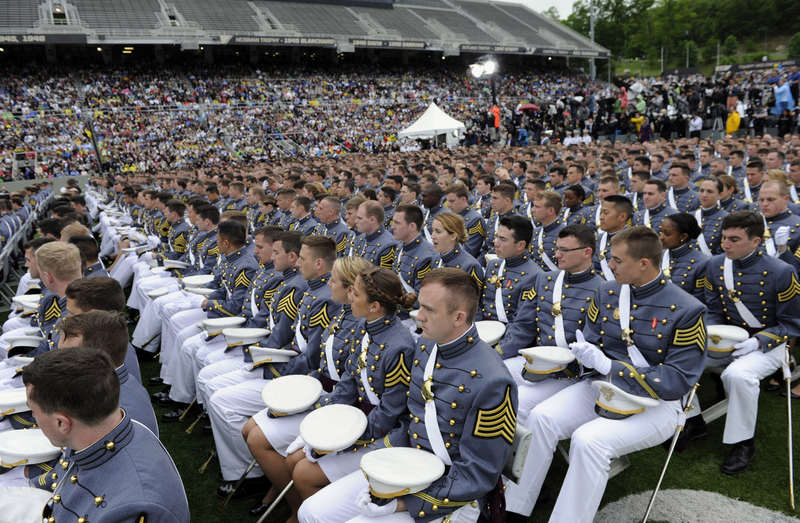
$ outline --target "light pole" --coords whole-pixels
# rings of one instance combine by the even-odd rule
[[[593,47],[595,42],[594,28],[595,14],[594,4],[594,0],[590,0],[590,37]],[[590,76],[593,80],[596,76],[595,63],[595,59],[590,57]]]

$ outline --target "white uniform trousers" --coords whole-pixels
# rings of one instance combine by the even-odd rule
[[[566,379],[561,380],[548,378],[539,382],[531,382],[522,378],[522,372],[525,360],[521,355],[504,360],[504,362],[515,381],[518,387],[518,397],[517,424],[523,424],[531,411],[539,404],[574,382]]]
[[[210,419],[223,477],[226,481],[235,481],[240,477],[253,459],[246,444],[241,432],[246,421],[265,407],[261,397],[261,391],[266,383],[261,372],[250,372],[253,378],[222,389],[211,395],[206,407]],[[259,467],[254,467],[247,477],[257,477],[263,475]],[[236,373],[230,373],[215,379],[217,381]],[[243,379],[243,374],[238,377],[231,376],[235,379]]]
[[[622,420],[613,420],[600,417],[593,408],[600,392],[590,385],[592,380],[586,380],[566,388],[540,404],[530,414],[524,426],[532,431],[531,443],[520,484],[508,482],[505,494],[507,511],[530,516],[550,466],[558,441],[570,438],[570,465],[550,519],[551,522],[577,523],[592,523],[606,487],[611,459],[658,445],[674,434],[681,410],[679,401],[662,402],[656,407]]]
[[[758,405],[760,390],[760,381],[779,369],[786,356],[786,347],[784,343],[768,352],[755,351],[735,359],[726,367],[721,376],[726,392],[729,401],[723,438],[723,444],[733,444],[753,438],[757,419]],[[701,413],[700,405],[695,396],[694,407],[692,417]],[[714,360],[707,360],[707,366],[713,366]]]
[[[133,264],[138,261],[135,253],[127,253],[125,258],[116,263],[109,274],[113,278],[119,282],[124,289],[131,280],[133,273]]]
[[[198,357],[201,350],[206,353],[210,345],[213,350],[226,347],[224,336],[220,335],[209,341],[206,332],[202,332],[191,337],[182,343],[180,350],[173,356],[168,373],[172,387],[169,395],[171,399],[179,402],[188,403],[196,396],[196,378],[201,368],[201,361]]]
[[[134,265],[132,291],[127,302],[128,308],[140,309],[145,305],[146,301],[142,302],[140,293],[137,290],[141,282],[146,279],[157,276],[151,272],[152,267],[146,262],[139,261]],[[149,257],[150,253],[144,253]]]
[[[227,354],[223,351],[216,351],[210,354],[204,359],[204,363],[207,362],[200,371],[197,376],[196,383],[196,389],[197,401],[202,404],[208,405],[208,398],[212,395],[208,391],[209,382],[220,376],[242,370],[246,365],[240,353],[238,358],[234,357],[223,357]],[[211,388],[215,391],[219,390],[216,386]],[[223,356],[218,355],[221,352]],[[216,361],[212,361],[218,358],[220,358]]]
[[[137,299],[140,306],[135,308],[141,309],[145,308],[152,299],[148,295],[149,292],[166,287],[172,289],[179,289],[178,281],[170,271],[164,271],[154,275],[152,274],[145,278],[140,279],[137,285],[132,288],[131,295],[135,292],[139,295]]]
[[[161,353],[160,362],[164,365],[168,363],[173,351],[180,347],[175,347],[175,342],[179,333],[185,328],[189,326],[193,326],[197,323],[208,318],[207,313],[199,307],[202,302],[195,304],[193,299],[188,296],[184,299],[167,304],[162,308],[161,327],[162,338],[161,345]],[[203,296],[196,296],[202,300]]]
[[[182,379],[176,377],[184,375],[182,367],[185,363],[188,367],[188,372],[191,373],[193,369],[193,352],[189,360],[183,360],[178,356],[184,343],[193,336],[203,333],[204,331],[196,326],[196,323],[207,318],[206,313],[200,309],[183,312],[176,316],[178,320],[184,318],[189,326],[183,329],[178,333],[172,346],[170,358],[168,364],[162,364],[161,376],[167,384],[173,384],[173,379]],[[199,317],[198,311],[204,315]]]
[[[362,523],[412,523],[414,520],[408,512],[397,512],[384,516],[374,518],[363,515],[356,505],[357,496],[364,489],[368,487],[368,483],[362,471],[358,470],[324,488],[303,502],[298,513],[298,518],[301,523],[340,523],[344,521]],[[471,504],[464,506],[450,514],[449,523],[475,523],[480,515],[479,508]],[[433,519],[432,523],[443,522],[444,518]]]
[[[169,289],[175,288],[172,292],[148,302],[144,309],[140,309],[140,317],[132,336],[132,344],[137,347],[153,352],[157,352],[158,344],[156,338],[161,334],[162,320],[164,317],[164,307],[168,304],[182,301],[188,296],[179,289],[177,284],[171,284]]]

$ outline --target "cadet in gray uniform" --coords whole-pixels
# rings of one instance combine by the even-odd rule
[[[667,192],[667,205],[679,212],[692,212],[696,210],[700,207],[700,203],[699,194],[695,191],[688,187],[690,171],[687,164],[680,162],[676,162],[669,168],[669,176],[670,186]]]
[[[145,521],[164,523],[188,523],[190,519],[188,504],[179,474],[167,451],[153,434],[119,407],[120,384],[109,355],[95,349],[78,347],[67,350],[50,351],[36,358],[23,372],[29,404],[39,426],[54,446],[66,447],[60,466],[53,472],[57,486],[42,515],[55,521],[74,521],[80,519],[95,522]],[[67,405],[62,398],[72,399]]]
[[[664,249],[661,261],[661,269],[672,282],[699,300],[704,300],[704,293],[706,281],[706,267],[710,259],[707,255],[692,248],[693,240],[701,235],[702,231],[693,217],[688,213],[675,213],[666,218],[662,223],[660,238]]]
[[[617,280],[602,283],[588,306],[586,326],[583,330],[586,341],[570,344],[573,352],[584,367],[594,369],[595,374],[557,393],[534,408],[524,425],[533,432],[531,446],[519,485],[510,483],[505,491],[508,511],[522,516],[508,517],[506,521],[525,521],[532,510],[545,480],[558,440],[571,438],[570,465],[551,517],[552,521],[590,523],[594,518],[607,483],[609,463],[613,457],[660,444],[674,433],[683,410],[679,398],[688,393],[703,371],[706,345],[705,306],[670,282],[660,270],[662,248],[658,236],[648,228],[634,227],[619,232],[613,239],[610,265]],[[658,399],[658,405],[623,419],[609,419],[599,416],[595,408],[600,392],[590,384],[597,379],[610,381],[628,394]]]
[[[486,222],[480,214],[471,208],[468,203],[469,192],[466,186],[461,183],[456,183],[446,189],[446,198],[450,211],[456,213],[461,216],[464,222],[466,231],[468,235],[463,245],[463,249],[473,257],[479,256],[486,237]],[[431,226],[431,235],[432,233],[433,226]]]
[[[514,322],[509,324],[503,337],[496,348],[517,383],[519,392],[519,422],[524,422],[531,410],[542,401],[574,382],[580,374],[577,363],[541,382],[533,383],[523,377],[524,358],[517,353],[521,349],[534,346],[557,346],[567,348],[568,344],[576,341],[576,331],[586,326],[586,312],[598,286],[604,281],[593,269],[593,258],[596,245],[594,234],[590,228],[584,225],[574,225],[560,229],[555,258],[559,266],[559,271],[538,274],[533,284],[523,292]]]
[[[729,400],[723,443],[735,445],[721,467],[722,472],[733,475],[746,471],[755,455],[754,435],[757,416],[759,391],[758,382],[778,369],[786,358],[786,342],[800,334],[800,284],[795,270],[792,266],[766,254],[760,246],[764,231],[763,217],[751,211],[739,211],[726,216],[722,223],[724,255],[713,257],[708,265],[705,298],[709,308],[709,323],[742,326],[752,337],[736,345],[731,361],[721,360],[722,365],[727,365],[721,377]]]
[[[389,269],[393,269],[399,243],[383,228],[384,214],[383,207],[376,201],[364,201],[358,208],[356,216],[356,226],[361,235],[355,238],[352,255],[364,257],[374,265]]]
[[[699,235],[695,248],[708,256],[718,255],[722,252],[721,244],[722,238],[721,223],[723,218],[729,214],[723,208],[719,201],[720,196],[724,189],[724,185],[719,179],[711,177],[700,181],[699,194],[701,206],[692,214],[702,230],[702,235]]]
[[[467,240],[467,233],[463,219],[460,215],[453,212],[445,212],[438,215],[434,221],[432,232],[433,246],[437,253],[432,260],[432,268],[450,267],[463,270],[472,276],[479,285],[482,291],[484,284],[484,270],[473,256],[466,252],[464,244]]]
[[[337,257],[342,257],[347,255],[349,245],[354,235],[341,217],[342,205],[338,198],[332,196],[328,196],[319,202],[316,206],[316,215],[321,224],[321,226],[318,232],[323,233],[327,236],[333,238],[337,246]]]
[[[530,289],[536,275],[543,271],[533,262],[528,251],[530,238],[533,230],[531,223],[525,217],[517,216],[505,216],[500,219],[495,238],[495,246],[498,258],[488,263],[485,274],[482,316],[483,320],[499,321],[505,324],[512,323],[516,316],[518,304],[523,292]]]
[[[530,247],[530,251],[533,259],[544,272],[558,270],[555,261],[555,249],[559,232],[564,226],[563,222],[558,218],[562,205],[562,198],[556,191],[540,191],[536,196],[533,207],[534,222],[542,224],[534,229]]]
[[[645,184],[643,196],[643,201],[644,207],[640,206],[633,218],[633,226],[644,226],[653,229],[657,235],[660,231],[661,223],[668,215],[678,212],[674,208],[670,207],[665,203],[666,191],[666,186],[663,181],[656,179],[649,179]]]
[[[426,240],[422,232],[423,224],[423,214],[420,208],[412,205],[402,204],[395,209],[393,231],[395,239],[400,242],[400,247],[393,270],[399,275],[405,293],[417,293],[422,279],[431,271],[431,262],[436,253],[431,242]],[[406,312],[401,319],[409,318]]]
[[[502,486],[498,480],[513,443],[516,426],[517,391],[515,383],[497,354],[480,339],[472,321],[477,311],[480,289],[469,275],[457,268],[434,269],[421,285],[419,321],[423,324],[423,337],[419,340],[412,365],[406,415],[403,423],[385,437],[374,441],[377,446],[413,446],[436,454],[446,465],[445,474],[422,491],[400,497],[380,507],[372,503],[365,505],[361,516],[355,500],[367,489],[367,482],[360,469],[333,483],[305,501],[297,516],[301,523],[354,521],[379,523],[386,520],[425,523],[446,518],[465,523],[477,522],[480,517],[489,518],[488,496]]]

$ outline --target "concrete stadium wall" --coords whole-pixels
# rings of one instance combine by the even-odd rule
[[[85,189],[85,185],[90,176],[67,177],[47,178],[39,178],[28,180],[23,180],[0,183],[0,187],[10,192],[21,190],[35,183],[43,182],[47,181],[52,183],[54,188],[54,192],[57,196],[61,188],[65,187],[67,179],[73,179],[77,180],[83,192]]]

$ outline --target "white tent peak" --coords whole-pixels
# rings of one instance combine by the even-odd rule
[[[465,124],[449,116],[432,101],[431,104],[419,119],[398,134],[398,138],[411,138],[432,139],[437,135],[450,132],[456,130],[465,130]]]

